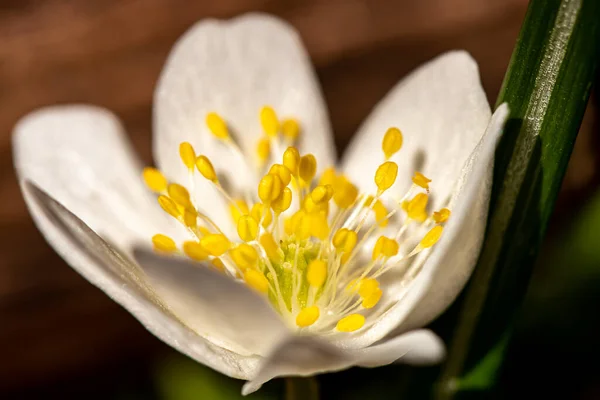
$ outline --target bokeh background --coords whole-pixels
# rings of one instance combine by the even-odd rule
[[[148,0],[0,0],[0,398],[25,398],[212,399],[223,391],[235,399],[241,383],[221,377],[186,360],[144,330],[136,320],[68,267],[43,240],[28,215],[14,175],[11,151],[11,131],[18,118],[35,108],[49,104],[83,102],[108,107],[121,118],[144,161],[151,163],[150,149],[152,93],[163,63],[174,41],[197,20],[209,17],[227,18],[249,11],[264,11],[283,17],[299,30],[314,64],[329,108],[338,147],[341,152],[364,117],[398,80],[419,64],[444,51],[459,48],[467,49],[480,64],[482,81],[492,105],[495,101],[527,6],[527,0],[224,0],[220,1]],[[595,360],[600,353],[598,344],[600,249],[600,194],[598,109],[593,95],[578,138],[545,246],[524,306],[515,321],[516,335],[511,343],[499,385],[504,396],[565,396],[555,398],[600,399],[600,370]],[[324,398],[393,398],[395,380],[405,369],[389,367],[374,371],[356,370],[320,378]],[[374,386],[383,387],[381,396],[368,396]],[[282,385],[275,381],[269,389],[276,394]]]

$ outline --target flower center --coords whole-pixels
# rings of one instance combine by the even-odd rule
[[[412,179],[412,185],[402,198],[394,198],[387,193],[397,179],[398,165],[389,159],[402,148],[403,136],[399,129],[392,127],[384,135],[382,145],[384,160],[375,173],[374,180],[378,190],[374,193],[360,193],[356,186],[330,166],[317,178],[317,161],[312,154],[301,155],[294,144],[301,132],[299,122],[293,118],[280,121],[272,108],[266,106],[261,109],[259,116],[264,135],[259,141],[256,150],[256,167],[262,175],[255,191],[234,195],[223,186],[211,161],[204,155],[197,155],[191,144],[184,142],[180,144],[180,156],[193,182],[198,173],[212,184],[228,205],[239,238],[228,237],[210,217],[197,207],[195,200],[184,186],[169,181],[155,168],[144,168],[143,177],[148,187],[158,194],[158,205],[186,228],[191,238],[179,246],[168,236],[159,233],[151,239],[157,252],[182,254],[193,260],[206,263],[264,295],[289,324],[299,329],[322,333],[351,332],[360,329],[387,310],[378,306],[385,293],[380,284],[381,277],[392,269],[399,270],[401,280],[407,284],[414,278],[423,262],[414,262],[417,255],[432,247],[439,239],[451,212],[446,207],[428,216],[429,179],[417,171]],[[213,136],[229,149],[247,165],[251,163],[231,137],[227,124],[218,114],[211,112],[206,117],[206,124]],[[373,248],[369,258],[364,255],[366,248]]]

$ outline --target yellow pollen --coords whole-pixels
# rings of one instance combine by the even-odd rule
[[[170,198],[177,204],[187,209],[192,209],[194,208],[192,204],[190,199],[190,195],[187,189],[179,184],[172,183],[168,185],[167,190]]]
[[[198,214],[194,211],[193,210],[185,209],[183,215],[183,221],[185,225],[189,228],[194,229],[197,227],[197,218]]]
[[[287,167],[290,172],[295,176],[297,176],[300,162],[300,158],[299,151],[294,147],[288,147],[285,151],[283,155],[283,165]]]
[[[439,240],[441,236],[443,231],[443,227],[441,225],[437,225],[431,229],[424,237],[421,241],[419,245],[422,248],[429,248],[436,244],[438,240]]]
[[[275,261],[281,261],[281,255],[279,251],[279,247],[273,237],[270,233],[266,233],[260,236],[259,241],[262,247],[263,247],[269,258]]]
[[[275,112],[272,107],[268,106],[264,106],[260,111],[260,122],[262,127],[265,134],[271,137],[277,136],[279,129],[279,121]]]
[[[164,195],[160,195],[158,198],[158,202],[162,209],[170,215],[178,219],[181,217],[181,213],[175,202],[170,198]]]
[[[214,112],[209,112],[206,116],[205,122],[211,133],[217,138],[223,140],[229,138],[229,133],[227,125],[225,121],[221,117],[221,116]]]
[[[291,217],[287,218],[284,222],[284,227],[286,234],[291,236],[291,235],[295,233],[298,228],[298,226],[302,220],[305,214],[304,210],[297,210]]]
[[[211,255],[216,257],[220,256],[226,252],[231,248],[231,243],[225,235],[221,234],[209,234],[200,239],[200,243],[202,247],[208,251]]]
[[[299,166],[298,167],[299,175],[303,182],[308,185],[312,180],[316,174],[317,162],[315,157],[311,154],[306,154],[300,158]]]
[[[446,222],[449,218],[451,214],[450,210],[446,208],[443,208],[438,211],[433,213],[433,218],[436,223],[442,223]]]
[[[337,326],[336,324],[336,329],[341,332],[351,332],[355,331],[359,329],[364,325],[365,321],[365,317],[360,314],[351,314],[338,321]]]
[[[414,184],[423,188],[429,191],[429,184],[431,181],[431,179],[429,179],[425,176],[419,172],[415,172],[415,174],[412,180]]]
[[[210,160],[205,155],[200,155],[196,160],[196,166],[198,170],[202,175],[206,179],[215,182],[219,182],[214,168]]]
[[[193,241],[186,241],[183,245],[183,250],[186,255],[190,258],[196,261],[203,261],[208,259],[209,253],[201,244]]]
[[[336,172],[334,167],[329,167],[323,171],[319,180],[319,185],[332,185],[333,187],[336,177]]]
[[[288,184],[290,183],[291,179],[291,173],[289,169],[285,166],[281,164],[273,164],[270,169],[268,173],[269,174],[275,175],[279,177],[284,187],[289,185]]]
[[[400,130],[395,127],[390,127],[386,132],[383,139],[382,144],[382,149],[387,160],[393,155],[400,150],[403,143],[403,136]]]
[[[285,119],[282,123],[281,127],[283,135],[287,138],[291,140],[295,140],[299,136],[300,130],[299,122],[295,119]]]
[[[279,214],[287,210],[291,206],[292,198],[292,191],[287,187],[283,189],[283,190],[280,196],[271,203],[271,206],[274,211]]]
[[[329,234],[329,227],[327,217],[322,213],[310,213],[307,218],[309,225],[309,229],[310,235],[317,238],[321,240],[325,240]]]
[[[373,278],[362,278],[359,283],[358,294],[363,298],[364,298],[371,296],[378,288],[379,290],[379,284],[377,280]]]
[[[387,161],[380,165],[377,170],[375,176],[375,182],[380,193],[390,188],[394,183],[396,179],[398,170],[398,166],[395,162]]]
[[[242,215],[248,215],[249,213],[249,209],[247,204],[245,200],[241,199],[237,199],[233,201],[235,202],[229,204],[229,210],[231,215],[234,222],[237,223],[239,219]]]
[[[200,226],[198,229],[203,237],[211,233],[211,231],[207,228],[203,226]]]
[[[268,207],[261,203],[255,203],[252,208],[250,214],[256,221],[262,221],[262,226],[266,228],[271,224],[272,220],[272,213]]]
[[[161,252],[168,253],[172,253],[178,250],[177,249],[175,242],[169,237],[165,235],[161,234],[157,234],[152,237],[152,241],[154,249]]]
[[[399,248],[399,246],[397,242],[384,236],[380,236],[377,241],[373,250],[372,259],[375,260],[382,256],[388,258],[397,255]]]
[[[320,315],[320,311],[318,306],[312,306],[302,309],[298,314],[296,318],[296,325],[302,328],[310,326],[316,322]]]
[[[143,171],[143,178],[146,184],[152,191],[157,192],[163,192],[166,188],[168,183],[166,179],[162,173],[158,170],[150,167],[146,167]]]
[[[332,185],[326,184],[328,185],[320,185],[315,187],[311,193],[311,199],[315,204],[319,204],[328,202],[333,196],[333,189]]]
[[[256,270],[252,269],[247,269],[244,273],[244,279],[248,286],[260,293],[267,294],[269,289],[269,283],[263,274]]]
[[[283,189],[283,184],[281,180],[277,175],[268,174],[263,177],[259,183],[258,188],[258,196],[264,203],[268,204],[279,197]]]
[[[367,309],[373,308],[379,301],[382,295],[382,291],[380,288],[376,288],[369,296],[364,297],[362,303],[362,307],[366,308]]]
[[[382,227],[386,227],[388,223],[386,216],[388,215],[388,211],[384,205],[380,200],[376,199],[372,196],[368,196],[366,204],[371,204],[371,207],[375,215],[375,219],[378,224]],[[374,200],[374,205],[373,203]]]
[[[244,270],[248,268],[252,268],[256,266],[258,259],[258,254],[255,248],[245,243],[243,243],[230,250],[230,254],[233,260],[240,269]]]
[[[321,287],[324,283],[326,279],[327,275],[327,264],[323,260],[315,259],[310,262],[308,266],[307,275],[307,280],[310,285],[316,288]]]
[[[191,144],[187,142],[182,142],[179,147],[179,151],[180,157],[185,165],[188,169],[193,170],[195,162],[196,156],[195,152]]]
[[[259,160],[261,164],[264,164],[268,159],[270,155],[271,147],[271,146],[269,138],[264,138],[260,139],[257,145],[256,152]]]
[[[222,261],[218,258],[214,258],[211,262],[211,263],[215,268],[216,269],[222,272],[225,270],[225,267]]]
[[[346,228],[340,228],[335,234],[332,239],[332,244],[338,251],[343,252],[349,253],[353,250],[356,245],[358,239],[357,232],[353,231]]]
[[[244,215],[246,216],[241,216],[238,220],[237,227],[237,231],[240,239],[246,242],[252,241],[257,238],[258,230],[258,223],[255,218],[249,215]]]
[[[353,205],[358,195],[358,188],[350,182],[343,176],[340,176],[335,179],[334,186],[334,193],[333,197],[334,201],[338,207],[343,208],[347,208]]]
[[[408,217],[419,222],[423,222],[427,217],[426,208],[428,201],[428,195],[424,193],[418,193],[413,199],[409,201],[406,205],[405,211],[407,212]]]

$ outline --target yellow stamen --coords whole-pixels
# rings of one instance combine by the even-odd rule
[[[209,253],[200,243],[192,241],[186,241],[183,245],[183,250],[186,255],[190,258],[196,261],[203,261],[208,259]]]
[[[146,184],[152,191],[157,192],[163,192],[166,188],[168,183],[166,179],[162,173],[158,170],[150,167],[146,167],[143,171],[143,178]]]
[[[362,308],[363,307],[367,309],[373,308],[379,301],[382,295],[382,289],[378,288],[372,292],[369,296],[363,298],[362,304]]]
[[[178,219],[180,218],[182,214],[181,213],[175,202],[170,198],[164,195],[160,195],[158,198],[158,202],[162,209],[169,214],[174,217]]]
[[[375,219],[378,224],[382,227],[386,227],[388,223],[386,216],[388,215],[388,211],[384,205],[380,200],[376,199],[372,196],[368,196],[367,199],[366,204],[371,204],[371,208],[375,215]]]
[[[338,207],[343,208],[347,208],[353,205],[358,195],[358,188],[350,182],[343,176],[340,176],[335,179],[334,188],[334,193],[333,197],[334,201]]]
[[[233,260],[240,269],[244,270],[248,268],[252,268],[256,266],[258,259],[258,254],[255,248],[245,243],[243,243],[230,250],[230,254]]]
[[[216,112],[211,112],[207,114],[205,122],[209,129],[212,134],[217,138],[223,140],[229,138],[229,133],[228,128],[226,123]]]
[[[152,237],[153,248],[157,251],[167,253],[172,253],[178,250],[175,243],[170,237],[162,234],[157,234]]]
[[[244,215],[246,216],[241,216],[238,220],[237,227],[237,231],[240,239],[246,242],[252,241],[257,238],[258,230],[258,223],[255,218],[249,215]]]
[[[279,197],[283,189],[283,185],[281,179],[276,175],[268,174],[263,177],[259,183],[258,188],[258,196],[264,203],[268,204]]]
[[[187,142],[182,142],[179,147],[179,151],[180,157],[185,165],[188,169],[193,170],[195,162],[196,156],[195,152],[191,144]]]
[[[212,258],[211,264],[218,270],[222,272],[225,270],[225,266],[223,262],[218,258],[214,258],[213,260]]]
[[[254,219],[258,221],[262,221],[261,225],[265,228],[271,224],[273,218],[270,208],[261,203],[255,203],[252,208],[250,214]]]
[[[384,236],[380,236],[377,241],[373,250],[372,259],[375,260],[382,256],[388,258],[397,255],[399,248],[399,246],[397,242]]]
[[[357,232],[353,231],[346,228],[340,228],[335,234],[332,239],[332,244],[338,251],[343,252],[349,253],[353,250],[356,245],[358,239]]]
[[[308,219],[309,229],[310,235],[321,240],[325,240],[329,234],[329,230],[328,221],[326,215],[322,213],[312,213],[308,215],[307,221]]]
[[[299,135],[300,131],[300,127],[298,121],[295,119],[285,119],[282,124],[282,127],[281,127],[283,135],[287,138],[291,140],[296,140]]]
[[[206,179],[215,182],[219,182],[214,168],[210,160],[205,155],[200,155],[196,160],[196,166],[198,170],[202,175]]]
[[[172,183],[168,185],[167,190],[170,198],[177,204],[187,209],[192,209],[194,208],[192,204],[190,199],[190,195],[187,189],[179,184]]]
[[[443,208],[438,211],[433,213],[433,218],[436,223],[442,223],[446,222],[449,218],[451,214],[450,210],[446,208]]]
[[[317,163],[316,158],[311,154],[306,154],[300,158],[298,173],[303,182],[307,185],[311,182],[314,177],[316,173]]]
[[[415,174],[412,180],[414,184],[423,188],[429,191],[429,184],[431,181],[431,179],[429,179],[425,176],[419,172],[415,172]]]
[[[229,210],[233,220],[236,224],[241,216],[244,215],[248,215],[249,213],[249,209],[247,204],[245,200],[241,199],[237,199],[233,201],[235,202],[229,204]]]
[[[422,248],[429,248],[436,244],[437,242],[440,238],[442,234],[443,230],[443,226],[439,225],[437,225],[431,229],[424,237],[421,241],[419,245]]]
[[[326,184],[328,185],[320,185],[314,188],[310,196],[312,200],[315,204],[319,204],[328,202],[333,196],[333,189],[332,185]]]
[[[256,270],[252,269],[247,269],[244,273],[244,279],[247,284],[253,289],[260,293],[267,294],[269,289],[269,283],[263,274]]]
[[[268,257],[273,260],[279,262],[281,261],[281,255],[279,250],[279,246],[270,233],[266,233],[260,236],[259,242],[264,249]]]
[[[261,139],[260,139],[257,145],[256,152],[259,160],[261,164],[265,163],[268,159],[270,155],[271,147],[269,138],[263,138]]]
[[[283,189],[283,190],[280,196],[271,203],[271,206],[274,211],[279,214],[287,210],[291,206],[292,198],[292,191],[287,187]]]
[[[300,327],[306,327],[310,326],[316,322],[320,315],[320,311],[318,306],[312,306],[302,309],[298,314],[296,318],[296,325]]]
[[[283,165],[287,167],[290,172],[295,176],[297,176],[300,162],[300,158],[299,151],[294,147],[288,147],[285,151],[283,155]]]
[[[390,188],[395,182],[397,176],[398,168],[397,164],[395,162],[387,161],[380,165],[377,170],[374,179],[379,191],[382,192]]]
[[[428,195],[424,193],[418,193],[415,197],[406,204],[405,210],[409,218],[415,220],[419,222],[423,222],[427,217],[426,208],[428,201]]]
[[[200,243],[204,249],[205,249],[213,256],[219,257],[231,248],[231,243],[225,235],[221,234],[209,234],[200,239]]]
[[[185,225],[189,228],[193,230],[197,227],[197,217],[198,215],[194,210],[186,209],[183,214],[183,221]]]
[[[372,278],[364,278],[359,281],[359,285],[358,294],[363,298],[365,298],[371,296],[379,287],[379,283],[376,279]]]
[[[382,144],[382,149],[386,158],[389,159],[394,154],[399,151],[403,143],[403,137],[401,131],[395,127],[390,127],[386,132],[383,139]]]
[[[327,276],[327,265],[324,261],[319,259],[315,259],[310,262],[308,266],[307,275],[307,280],[310,285],[316,288],[321,287],[325,281]]]
[[[281,164],[273,164],[270,169],[268,173],[279,177],[284,187],[289,185],[288,184],[290,183],[291,179],[291,173],[289,169],[285,166]]]
[[[260,111],[260,122],[264,132],[267,136],[274,137],[278,135],[279,129],[279,121],[275,112],[272,107],[268,106],[264,106]]]
[[[338,331],[343,332],[351,332],[355,331],[359,329],[364,325],[365,321],[365,317],[360,314],[351,314],[338,321],[336,327]]]
[[[332,185],[333,187],[336,177],[336,172],[334,167],[328,167],[328,168],[324,170],[319,180],[319,185]]]

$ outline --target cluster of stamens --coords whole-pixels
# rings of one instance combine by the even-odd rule
[[[158,169],[144,168],[143,176],[147,186],[158,194],[158,205],[186,228],[191,238],[179,246],[168,236],[159,233],[152,238],[155,251],[166,253],[179,253],[201,263],[198,268],[210,266],[266,296],[283,318],[300,329],[323,333],[356,331],[385,311],[376,308],[384,293],[379,283],[382,275],[430,248],[439,240],[450,212],[446,207],[428,216],[429,179],[417,171],[408,192],[400,199],[389,199],[395,206],[389,211],[382,197],[396,181],[399,166],[389,159],[402,148],[403,136],[399,129],[392,127],[384,135],[382,148],[385,160],[378,168],[373,178],[378,189],[374,194],[360,193],[355,185],[332,167],[328,168],[316,179],[317,161],[312,154],[301,155],[293,145],[300,133],[300,126],[294,118],[280,121],[272,107],[262,107],[259,117],[264,134],[256,148],[257,168],[265,173],[259,181],[256,195],[245,193],[239,197],[232,195],[221,183],[212,162],[204,155],[197,155],[191,144],[183,141],[179,148],[181,160],[189,172],[192,183],[197,173],[211,183],[229,206],[232,221],[236,226],[239,239],[228,237],[207,214],[198,208],[188,190],[180,184],[169,182]],[[213,111],[206,116],[207,127],[215,138],[248,163],[235,141],[231,138],[227,123]],[[402,280],[414,279],[418,266],[410,264],[401,271]],[[374,240],[371,258],[365,257],[363,253],[370,238]],[[399,217],[398,229],[390,235],[388,221]],[[281,157],[280,162],[267,163],[275,157]],[[414,241],[414,232],[421,232],[418,241]],[[248,199],[256,199],[253,205]]]

